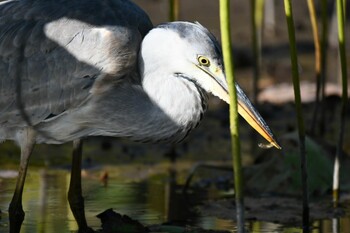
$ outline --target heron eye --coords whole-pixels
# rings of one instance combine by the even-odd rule
[[[199,64],[203,66],[209,67],[210,66],[210,62],[209,59],[203,56],[199,56],[198,59]]]

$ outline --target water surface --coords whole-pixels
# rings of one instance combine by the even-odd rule
[[[222,192],[209,187],[207,191],[197,192],[191,192],[186,196],[181,194],[182,186],[176,185],[179,174],[172,172],[154,175],[148,179],[136,181],[123,181],[115,175],[125,171],[117,166],[108,166],[108,168],[102,168],[83,172],[83,191],[85,198],[85,209],[88,225],[95,229],[100,229],[101,224],[96,215],[111,207],[118,213],[125,214],[139,221],[143,224],[148,225],[167,223],[173,225],[187,226],[185,225],[197,226],[205,229],[226,230],[232,232],[236,231],[235,221],[202,215],[194,207],[204,200],[222,196]],[[54,233],[77,232],[77,226],[68,204],[67,197],[70,176],[68,170],[58,169],[45,169],[31,168],[28,174],[23,197],[23,207],[26,214],[21,233]],[[0,220],[0,232],[8,232],[8,216],[7,209],[12,196],[15,184],[15,178],[1,178],[0,183],[0,208],[2,212]],[[313,222],[314,233],[337,232],[350,232],[350,217],[343,217],[338,219],[326,219]],[[298,226],[285,225],[276,223],[250,220],[245,223],[250,232],[260,233],[265,232],[302,232]],[[107,171],[110,175],[107,185],[99,180],[99,174]],[[338,231],[331,231],[335,223],[339,224]]]

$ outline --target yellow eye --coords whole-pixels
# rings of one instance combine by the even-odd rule
[[[200,65],[208,67],[210,66],[210,62],[209,59],[204,56],[198,56],[198,61]]]

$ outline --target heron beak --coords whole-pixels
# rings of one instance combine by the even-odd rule
[[[267,140],[270,144],[278,149],[281,149],[281,147],[278,143],[274,137],[272,132],[267,124],[256,109],[254,107],[248,98],[238,84],[236,83],[235,85],[237,93],[238,111],[241,116],[262,136]]]
[[[238,111],[241,116],[263,137],[273,146],[281,150],[281,147],[276,140],[273,135],[270,129],[259,113],[254,107],[248,98],[237,83],[235,85],[237,93]],[[228,90],[228,87],[225,76],[221,69],[212,65],[213,66],[207,67],[198,67],[212,77],[210,85],[212,93],[223,100],[230,105],[230,98]]]

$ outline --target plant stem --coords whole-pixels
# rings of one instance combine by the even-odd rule
[[[310,130],[312,134],[315,134],[315,130],[317,119],[318,112],[320,101],[321,78],[321,64],[322,58],[320,43],[319,39],[317,22],[314,3],[314,0],[307,0],[311,23],[314,42],[315,54],[315,61],[316,91],[316,96],[315,107],[312,119],[311,128]]]
[[[179,17],[179,0],[169,0],[169,19],[170,23],[172,21],[177,21]]]
[[[291,0],[284,0],[284,4],[287,24],[288,28],[289,41],[290,45],[290,51],[292,70],[293,81],[295,101],[295,105],[297,116],[297,120],[299,139],[299,143],[301,162],[302,186],[303,208],[302,217],[303,215],[303,232],[309,232],[309,214],[308,195],[307,172],[307,165],[305,147],[305,130],[301,103],[300,86],[297,55],[296,49],[295,34],[293,16]]]
[[[225,67],[225,72],[228,84],[229,91],[230,95],[230,128],[232,144],[233,170],[234,169],[235,192],[235,196],[237,216],[237,220],[238,232],[242,233],[245,232],[244,225],[244,196],[243,191],[242,170],[241,159],[240,146],[238,124],[237,96],[235,86],[235,82],[233,60],[231,46],[230,19],[230,15],[229,11],[230,7],[230,0],[220,0],[220,18],[221,32],[223,55]]]
[[[333,189],[333,203],[336,208],[339,201],[339,178],[340,160],[342,153],[343,144],[344,138],[344,134],[345,124],[347,105],[348,96],[347,89],[347,68],[346,63],[347,63],[346,59],[345,36],[344,28],[345,26],[345,14],[344,7],[345,3],[341,0],[337,0],[337,12],[338,30],[338,34],[339,52],[341,69],[342,85],[342,100],[340,118],[338,143],[337,144],[336,156],[334,166]]]
[[[251,5],[251,22],[252,40],[253,56],[254,64],[253,85],[253,100],[254,104],[257,104],[258,88],[258,83],[260,75],[261,59],[261,32],[263,16],[264,4],[264,0],[252,0],[250,1]]]
[[[325,113],[326,109],[324,105],[325,92],[325,88],[327,76],[327,66],[328,36],[328,5],[327,7],[328,1],[326,0],[322,0],[321,3],[321,12],[322,30],[321,51],[321,81],[319,85],[320,85],[321,93],[320,92],[321,104],[320,119],[318,124],[319,126],[319,132],[321,136],[323,136],[325,129],[326,120],[325,119]]]

